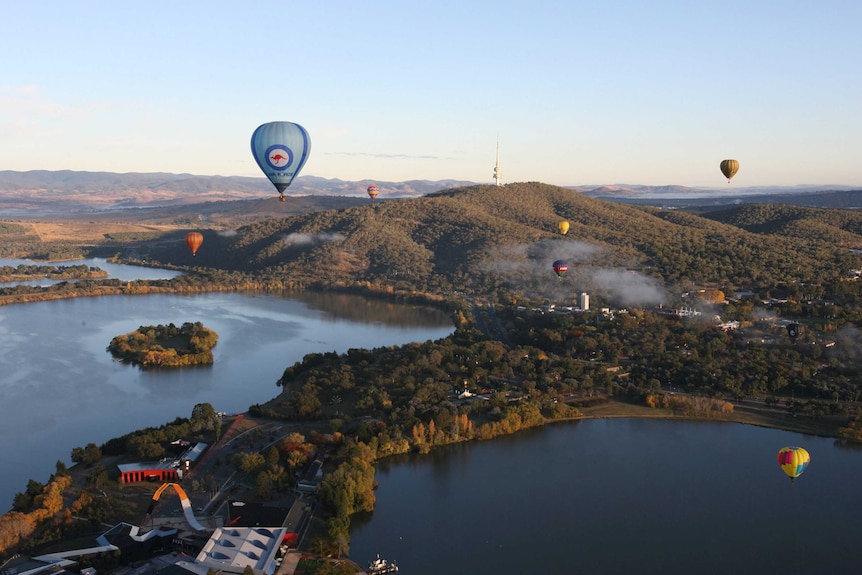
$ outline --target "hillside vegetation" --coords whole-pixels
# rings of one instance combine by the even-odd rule
[[[351,285],[360,282],[390,286],[397,289],[443,292],[456,290],[495,297],[516,294],[552,299],[584,291],[621,303],[637,303],[646,296],[658,304],[664,290],[683,291],[694,286],[715,286],[730,294],[739,289],[769,290],[803,284],[839,282],[860,265],[851,248],[862,246],[862,214],[850,211],[782,206],[755,206],[704,217],[677,211],[631,206],[594,199],[564,188],[537,183],[522,183],[503,186],[473,186],[442,191],[428,196],[258,221],[229,232],[204,231],[205,243],[194,259],[180,247],[180,234],[168,241],[134,246],[139,258],[156,265],[173,265],[245,273],[286,287]],[[569,260],[569,273],[558,281],[550,268],[555,259]],[[561,218],[572,223],[567,236],[556,232]]]
[[[844,210],[773,204],[757,204],[704,213],[703,217],[738,227],[754,233],[776,235],[799,238],[805,240],[818,240],[853,245],[858,245],[859,237],[862,232],[862,213],[854,210]]]

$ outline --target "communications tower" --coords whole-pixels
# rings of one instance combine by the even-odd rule
[[[499,138],[497,138],[496,155],[496,159],[493,177],[494,175],[495,185],[499,187],[502,185],[501,180],[501,173],[499,161]]]

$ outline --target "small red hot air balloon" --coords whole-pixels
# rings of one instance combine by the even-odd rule
[[[371,185],[367,187],[367,192],[370,198],[373,200],[376,198],[379,192],[379,187],[376,185]]]
[[[186,234],[185,241],[187,245],[192,252],[193,256],[195,255],[197,250],[199,249],[203,242],[203,235],[198,232],[190,232]]]

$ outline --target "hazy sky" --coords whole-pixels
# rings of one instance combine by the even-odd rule
[[[752,0],[704,2],[693,0],[489,1],[353,0],[242,2],[236,1],[43,1],[5,3],[0,24],[0,170],[62,169],[123,172],[171,172],[210,175],[260,175],[249,149],[250,134],[261,122],[288,120],[302,124],[311,134],[312,152],[302,174],[349,180],[455,179],[491,182],[498,135],[503,182],[538,181],[561,185],[629,183],[724,186],[717,164],[726,157],[739,159],[741,166],[732,186],[862,183],[862,0]]]

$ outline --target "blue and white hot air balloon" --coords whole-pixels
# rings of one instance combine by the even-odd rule
[[[309,156],[311,145],[308,133],[300,124],[284,121],[277,121],[263,124],[254,131],[251,140],[251,149],[256,162],[265,175],[273,184],[279,193],[279,200],[284,201],[284,191],[301,170]]]

